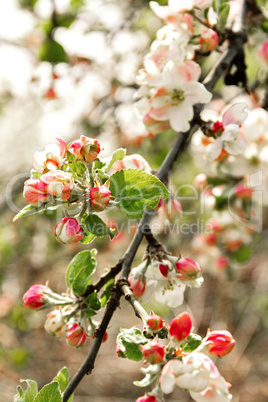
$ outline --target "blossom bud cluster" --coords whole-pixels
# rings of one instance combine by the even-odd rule
[[[164,255],[163,259],[148,258],[138,266],[132,269],[129,280],[134,296],[144,302],[148,300],[153,294],[158,303],[159,302],[165,304],[171,307],[175,307],[181,305],[183,301],[183,296],[186,286],[193,287],[200,287],[203,282],[202,269],[200,265],[195,261],[189,258],[180,258],[168,255]]]
[[[67,294],[60,295],[53,292],[48,286],[36,284],[30,287],[30,289],[23,295],[23,305],[28,308],[36,310],[54,307],[54,309],[47,314],[46,321],[44,326],[47,333],[57,337],[65,336],[66,342],[70,347],[79,347],[84,344],[89,336],[93,337],[95,329],[98,324],[92,320],[86,318],[86,316],[81,309],[81,300],[68,290]],[[106,332],[104,339],[107,340],[107,334]]]
[[[206,336],[203,340],[192,332],[193,326],[190,315],[186,312],[182,312],[172,320],[167,330],[168,343],[163,344],[163,340],[158,340],[155,338],[140,346],[141,351],[146,361],[150,365],[147,370],[142,369],[149,379],[151,372],[154,382],[158,376],[158,386],[149,393],[137,399],[136,402],[141,401],[158,401],[159,386],[162,394],[169,394],[178,386],[185,390],[189,391],[192,398],[197,401],[222,401],[226,402],[232,399],[229,389],[229,385],[221,375],[216,366],[210,358],[214,356],[222,357],[231,352],[235,345],[235,341],[229,331],[223,330],[208,332]],[[198,343],[194,346],[190,346],[192,339],[199,339]],[[152,311],[147,320],[148,324],[155,315]],[[158,322],[163,321],[158,315]]]

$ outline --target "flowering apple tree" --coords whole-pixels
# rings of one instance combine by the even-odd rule
[[[217,0],[171,0],[167,2],[150,2],[151,9],[162,22],[136,76],[134,104],[135,112],[147,131],[151,143],[158,135],[164,136],[167,143],[174,141],[156,173],[139,153],[126,155],[126,149],[120,148],[103,158],[101,140],[83,135],[68,144],[59,136],[42,151],[35,152],[30,177],[24,184],[23,196],[28,204],[15,216],[14,221],[30,215],[58,211],[62,214],[54,229],[55,240],[67,246],[76,243],[83,243],[84,249],[76,254],[70,262],[65,275],[67,287],[65,293],[58,294],[47,284],[33,284],[23,296],[23,306],[35,310],[48,309],[44,329],[50,336],[65,337],[68,347],[80,348],[91,339],[92,344],[83,364],[70,381],[66,366],[40,391],[35,380],[22,380],[27,386],[26,391],[19,385],[14,402],[71,401],[75,390],[85,375],[91,373],[101,345],[108,337],[108,327],[122,296],[133,307],[133,314],[140,318],[140,326],[120,329],[115,347],[118,357],[136,361],[145,360],[147,366],[140,369],[145,378],[134,383],[138,387],[152,387],[136,402],[162,402],[177,386],[188,392],[193,400],[200,402],[226,402],[231,400],[229,378],[225,379],[214,364],[215,357],[223,357],[231,352],[236,342],[228,329],[208,330],[204,338],[195,332],[190,313],[177,311],[183,303],[187,287],[192,293],[204,283],[208,266],[215,266],[214,275],[220,272],[234,278],[236,264],[247,260],[251,254],[250,246],[255,232],[259,232],[258,200],[254,195],[256,165],[260,167],[267,164],[267,147],[268,99],[266,74],[268,66],[267,42],[253,30],[254,24],[264,24],[267,11],[262,2]],[[201,171],[194,179],[194,185],[211,211],[206,221],[206,231],[192,236],[188,253],[173,255],[150,225],[157,217],[163,225],[184,215],[184,207],[177,198],[169,176],[175,163],[189,147]],[[140,220],[127,249],[116,264],[96,279],[97,249],[90,246],[92,241],[108,235],[112,240],[117,232],[113,225],[103,219],[104,212],[117,209],[130,220]],[[67,62],[64,48],[55,40],[54,32],[61,24],[55,5],[51,26],[41,46],[41,59],[56,65],[61,62]],[[261,72],[260,77],[253,85],[247,78],[246,56],[254,39],[258,44],[258,56]],[[159,303],[176,310],[175,317],[168,322],[161,316],[145,309],[144,304],[153,297]],[[219,81],[224,89],[231,85],[236,87],[236,95],[227,102],[220,98]],[[147,248],[140,263],[132,264],[141,243],[145,237]],[[52,85],[46,92],[46,98],[55,99],[57,95]],[[52,79],[53,83],[59,79],[54,68]]]

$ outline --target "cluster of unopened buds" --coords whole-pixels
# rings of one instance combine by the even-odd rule
[[[202,269],[200,265],[195,261],[189,258],[181,258],[169,255],[170,254],[164,254],[162,258],[147,258],[138,266],[132,269],[129,280],[134,296],[144,302],[148,300],[153,293],[158,302],[166,304],[171,307],[176,307],[182,304],[186,286],[193,287],[200,287],[203,282]]]
[[[138,398],[136,402],[149,401],[160,402],[164,401],[163,394],[169,394],[178,386],[185,390],[189,391],[191,396],[195,401],[202,402],[208,401],[219,402],[231,401],[232,397],[228,390],[230,386],[221,375],[211,358],[215,356],[221,357],[230,353],[235,345],[235,341],[229,331],[223,330],[208,331],[206,336],[202,339],[199,335],[192,333],[193,327],[190,315],[186,312],[181,313],[172,320],[169,327],[161,317],[152,312],[148,317],[142,308],[137,310],[143,321],[147,325],[144,328],[144,334],[153,337],[152,341],[147,339],[135,338],[136,331],[128,330],[122,330],[120,336],[120,340],[117,347],[118,356],[125,357],[126,351],[122,346],[124,338],[124,331],[128,331],[126,340],[133,336],[133,342],[139,343],[139,347],[145,360],[149,365],[148,367],[140,370],[146,375],[146,381],[138,381],[134,383],[139,386],[146,386],[156,382],[156,386],[153,390],[142,397]],[[168,338],[168,343],[163,339]]]
[[[94,337],[94,333],[98,323],[86,316],[86,302],[84,298],[75,296],[69,288],[67,293],[60,295],[54,292],[46,285],[37,284],[30,287],[30,289],[23,295],[23,304],[26,308],[37,310],[54,307],[54,309],[48,313],[44,327],[48,334],[58,337],[65,336],[66,342],[70,347],[79,347],[85,344],[88,337]],[[106,333],[103,340],[107,339],[108,334]]]

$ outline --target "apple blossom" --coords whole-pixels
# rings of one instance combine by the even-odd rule
[[[153,311],[151,311],[149,318],[147,320],[147,324],[149,328],[153,331],[160,330],[163,326],[163,319],[159,316],[153,313]]]
[[[68,345],[72,347],[76,347],[76,348],[83,345],[86,342],[87,338],[86,334],[82,327],[81,327],[80,323],[72,323],[67,327],[66,336],[66,341]]]
[[[145,290],[146,286],[146,282],[141,279],[143,278],[139,277],[131,276],[129,278],[129,282],[134,296],[136,297],[134,298],[140,298],[143,294]]]
[[[33,166],[35,171],[41,173],[45,173],[49,171],[58,169],[61,165],[66,154],[67,148],[65,141],[61,138],[57,138],[58,144],[53,143],[46,146],[44,151],[38,152],[35,153],[33,159]]]
[[[187,281],[197,280],[202,278],[202,269],[200,265],[195,261],[191,259],[187,258],[181,258],[176,264],[177,276],[180,280],[184,282]]]
[[[25,182],[24,185],[23,195],[27,202],[33,205],[39,206],[44,203],[48,201],[50,197],[50,195],[48,192],[48,185],[41,180],[36,178],[37,179],[30,179]]]
[[[140,345],[140,348],[147,362],[151,364],[157,364],[163,361],[163,360],[165,353],[165,348],[157,342],[153,340],[144,345]]]
[[[82,239],[83,235],[82,230],[80,226],[78,221],[74,218],[70,217],[64,217],[56,226],[54,232],[57,241],[64,244],[70,244],[78,242]]]
[[[68,151],[74,155],[80,160],[82,160],[86,162],[90,162],[94,161],[97,157],[101,149],[98,140],[87,137],[83,135],[81,135],[79,140],[72,142],[68,148]]]
[[[200,44],[203,51],[211,51],[215,49],[218,45],[219,41],[219,38],[217,32],[211,29],[205,29],[202,33],[200,37],[199,44]]]
[[[216,136],[216,140],[212,144],[208,145],[207,150],[207,159],[210,161],[216,160],[221,156],[226,156],[229,154],[233,155],[237,155],[242,154],[246,147],[246,144],[243,140],[240,135],[240,127],[247,117],[247,113],[243,110],[248,106],[244,103],[236,103],[229,107],[224,113],[222,117],[222,122],[218,121],[214,123],[212,130]],[[224,155],[221,153],[224,152]]]
[[[178,341],[180,341],[187,338],[191,331],[192,327],[192,322],[190,317],[188,313],[187,312],[183,312],[173,319],[171,322],[169,331],[171,336]]]
[[[138,398],[136,401],[137,402],[157,402],[156,397],[152,395],[147,395],[147,394],[143,396]]]
[[[239,198],[245,200],[250,200],[252,198],[253,190],[253,189],[243,184],[240,184],[236,186],[234,190],[234,194]]]
[[[111,192],[107,187],[103,185],[104,186],[94,187],[90,189],[90,198],[91,204],[93,209],[99,212],[103,211],[108,205],[110,200],[110,196]]]
[[[257,52],[257,54],[260,60],[261,61],[264,68],[268,68],[268,39],[262,43]]]
[[[67,200],[69,198],[74,185],[74,178],[72,174],[70,173],[59,170],[56,170],[49,172],[41,176],[41,180],[48,185],[48,191],[51,195],[61,197],[63,201]]]
[[[230,264],[230,263],[227,257],[223,255],[218,257],[217,257],[214,262],[215,268],[219,270],[223,270],[227,268]]]
[[[113,170],[118,171],[124,169],[132,168],[133,169],[140,169],[147,172],[151,173],[151,168],[147,161],[140,155],[138,154],[133,154],[131,155],[127,155],[120,161],[116,161],[113,166]]]
[[[47,314],[47,318],[45,324],[45,331],[51,335],[58,337],[62,336],[66,331],[66,325],[64,320],[60,309],[56,309]]]

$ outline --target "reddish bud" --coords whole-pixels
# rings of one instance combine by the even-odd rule
[[[223,123],[219,121],[217,121],[213,124],[212,131],[213,133],[220,134],[223,132],[224,128]]]
[[[197,175],[194,180],[194,185],[198,191],[203,191],[208,185],[207,176],[203,173],[201,173]]]
[[[146,282],[144,282],[139,276],[137,279],[133,277],[131,277],[130,276],[129,281],[133,294],[136,299],[137,297],[137,299],[141,297],[145,290],[146,286]]]
[[[82,238],[83,237],[82,230],[80,226],[78,221],[74,218],[68,217],[64,217],[56,226],[54,232],[57,241],[63,244],[69,244],[79,242]]]
[[[234,192],[237,197],[241,199],[248,200],[250,200],[252,196],[253,192],[253,189],[246,186],[242,184],[236,186]]]
[[[87,339],[86,334],[82,327],[81,327],[79,323],[73,323],[67,328],[66,341],[69,346],[73,347],[77,347],[81,346],[85,343]]]
[[[163,319],[159,316],[153,313],[153,311],[151,311],[149,318],[147,320],[147,324],[150,329],[154,331],[156,330],[160,330],[163,326]]]
[[[217,32],[211,29],[205,29],[202,33],[200,38],[199,43],[204,51],[211,51],[215,49],[218,45],[219,41],[219,38]]]
[[[45,92],[44,97],[48,99],[56,99],[57,97],[57,96],[53,88],[51,87]]]
[[[61,197],[63,201],[67,200],[70,196],[74,185],[74,178],[72,174],[70,173],[59,170],[53,170],[41,176],[41,180],[48,185],[48,191],[51,195]]]
[[[191,331],[192,327],[192,322],[190,317],[188,313],[187,312],[183,312],[173,319],[171,322],[169,331],[171,336],[177,340],[178,341],[180,341],[187,338]]]
[[[47,290],[47,287],[43,285],[36,284],[36,285],[31,286],[29,290],[24,294],[23,299],[23,305],[28,308],[33,309],[39,309],[45,305],[45,300],[43,300],[44,295],[44,291]]]
[[[229,265],[229,261],[227,257],[223,256],[219,256],[219,257],[215,259],[214,264],[216,268],[216,269],[221,270],[222,270],[226,269]]]
[[[213,331],[207,335],[204,341],[205,341],[205,345],[210,354],[218,356],[224,356],[230,353],[234,347],[236,342],[235,341],[232,336],[230,332],[225,330],[221,330],[217,331]]]
[[[48,192],[48,185],[41,180],[39,179],[28,179],[24,184],[24,188],[23,195],[27,202],[33,205],[39,206],[43,203],[47,202],[50,196]]]
[[[144,345],[145,346],[140,345],[141,350],[147,362],[151,364],[155,364],[159,363],[163,360],[165,353],[165,348],[155,341],[151,341]]]
[[[212,233],[208,233],[210,234],[204,234],[204,238],[205,242],[208,246],[211,246],[216,244],[218,239],[216,234]]]
[[[176,269],[178,273],[177,276],[180,280],[185,281],[194,280],[192,279],[197,279],[202,276],[202,269],[200,265],[195,261],[188,258],[181,258],[176,264]]]
[[[138,398],[135,402],[155,402],[157,401],[155,397],[156,396],[150,395],[146,395],[145,393],[145,395]]]
[[[80,139],[76,141],[72,142],[68,149],[68,151],[74,155],[80,160],[82,160],[86,162],[90,162],[94,161],[97,157],[100,151],[100,146],[99,142],[95,139],[89,138],[85,136],[81,135]]]
[[[109,204],[111,191],[104,186],[101,186],[97,187],[91,188],[90,193],[90,198],[93,209],[99,212],[103,211],[107,206]]]

